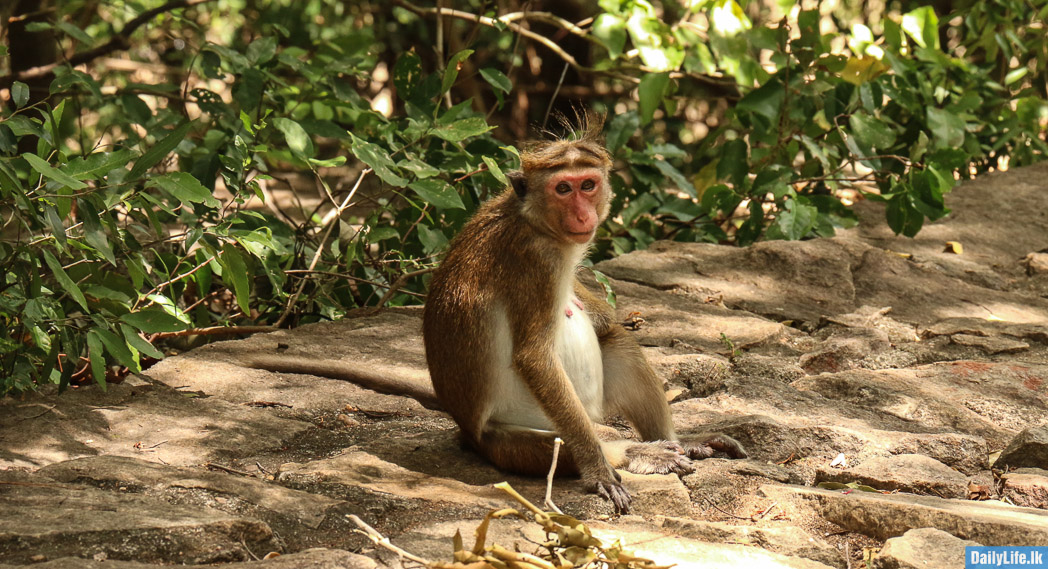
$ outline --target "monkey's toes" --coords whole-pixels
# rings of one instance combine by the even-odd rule
[[[748,458],[748,454],[742,445],[736,440],[729,436],[718,433],[705,440],[704,444],[716,451],[723,452],[734,459],[741,459]]]
[[[699,444],[697,445],[687,447],[686,454],[691,459],[700,460],[712,457],[715,451],[715,450],[706,444]]]

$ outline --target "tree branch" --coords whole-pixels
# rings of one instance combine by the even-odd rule
[[[507,28],[520,35],[528,38],[541,44],[553,52],[570,66],[580,72],[594,74],[606,75],[627,82],[639,84],[640,79],[612,71],[599,70],[582,65],[570,54],[565,51],[553,41],[520,25],[515,20],[530,18],[530,13],[513,13],[497,18],[492,18],[462,11],[444,8],[421,8],[405,0],[392,0],[396,4],[420,16],[433,17],[440,15],[476,22],[496,29]],[[585,31],[567,21],[548,14],[538,13],[543,15],[536,19],[559,25],[564,29],[589,41],[595,41]]]
[[[144,12],[129,22],[107,42],[88,50],[77,53],[68,60],[31,68],[12,74],[0,76],[0,86],[10,86],[13,81],[38,78],[52,74],[56,68],[66,65],[73,67],[89,62],[99,57],[115,51],[125,50],[130,47],[130,36],[140,27],[159,14],[181,8],[186,8],[213,1],[214,0],[173,0],[163,5]]]

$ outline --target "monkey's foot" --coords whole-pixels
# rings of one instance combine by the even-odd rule
[[[688,445],[685,453],[690,459],[699,460],[712,457],[716,451],[722,452],[734,459],[748,458],[748,454],[740,443],[734,439],[724,434],[717,433],[708,435],[701,439],[698,444]]]
[[[637,474],[663,474],[674,473],[680,475],[684,475],[694,471],[694,467],[685,453],[685,449],[678,443],[673,441],[654,441],[650,442],[633,444],[626,448],[625,455],[628,461],[625,470]]]

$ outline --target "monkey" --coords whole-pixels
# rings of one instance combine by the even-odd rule
[[[716,435],[687,451],[677,441],[662,384],[638,345],[614,319],[612,308],[586,289],[575,274],[592,243],[597,229],[608,215],[612,197],[609,175],[613,161],[600,140],[601,117],[579,117],[582,124],[575,137],[529,145],[520,154],[521,170],[509,174],[510,184],[501,194],[482,205],[453,241],[441,265],[432,276],[423,313],[423,337],[430,376],[437,399],[458,424],[467,442],[499,469],[524,474],[544,474],[549,468],[555,435],[565,440],[565,471],[577,473],[590,490],[611,501],[618,512],[628,512],[630,498],[615,467],[640,473],[663,472],[687,473],[693,468],[688,458],[708,458],[716,448],[736,457],[746,457],[744,448],[728,436]],[[624,416],[647,444],[628,441],[602,441],[595,426],[610,412]]]
[[[350,381],[377,391],[414,397],[427,407],[446,410],[460,427],[464,441],[500,470],[528,475],[545,475],[550,468],[555,437],[565,440],[564,454],[558,465],[558,474],[578,474],[587,489],[611,501],[616,512],[628,512],[631,499],[616,468],[642,474],[692,472],[692,459],[708,458],[719,450],[736,459],[748,456],[741,444],[724,434],[705,435],[698,445],[684,446],[677,438],[661,381],[630,334],[616,321],[613,309],[583,286],[576,274],[594,239],[598,227],[609,214],[612,192],[608,176],[613,162],[601,139],[602,116],[581,116],[574,137],[530,144],[520,152],[521,170],[507,174],[510,183],[500,194],[483,204],[452,241],[442,263],[433,274],[423,310],[423,340],[432,389],[407,378],[385,378],[366,371],[341,369],[338,365],[265,354],[241,356],[243,365],[279,372],[304,373]],[[612,413],[627,418],[642,442],[626,440],[599,422]]]

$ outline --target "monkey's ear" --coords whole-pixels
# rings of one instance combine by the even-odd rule
[[[514,190],[517,196],[522,199],[524,198],[527,192],[527,185],[524,173],[519,171],[514,171],[506,174],[507,178],[509,179]]]

